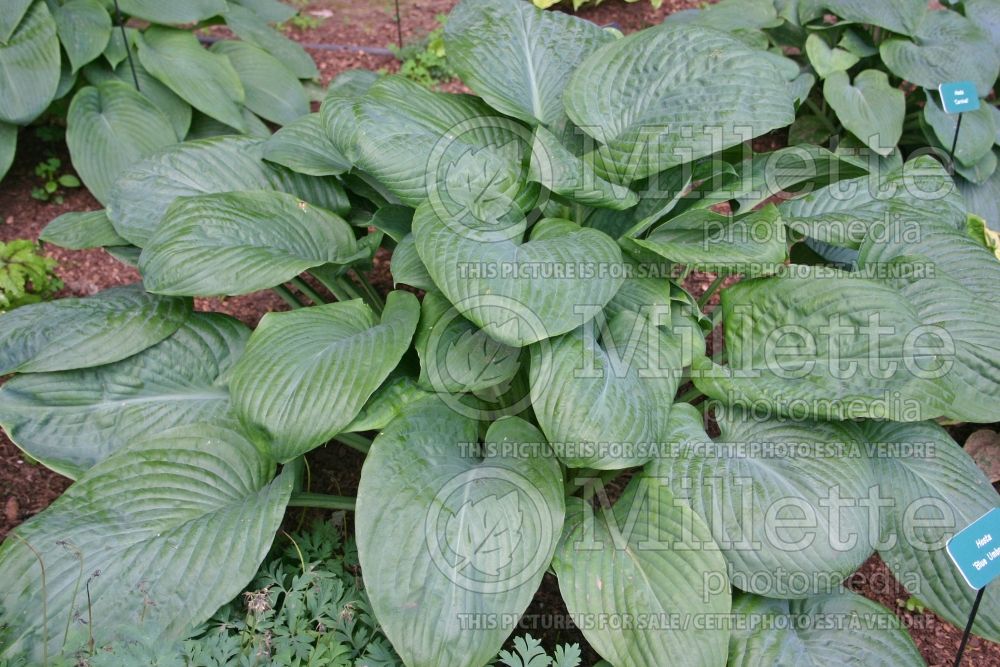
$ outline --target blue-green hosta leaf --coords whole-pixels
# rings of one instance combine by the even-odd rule
[[[445,33],[448,63],[466,84],[496,110],[533,125],[541,123],[550,127],[560,126],[565,119],[562,97],[569,76],[584,59],[598,47],[615,39],[611,33],[588,21],[560,12],[546,12],[520,0],[463,0],[449,15]]]
[[[805,49],[810,62],[820,79],[824,79],[835,72],[848,70],[859,62],[859,57],[848,51],[838,48],[829,46],[823,37],[813,32],[806,40]]]
[[[177,141],[183,140],[187,134],[192,120],[192,107],[142,67],[134,53],[133,62],[141,93],[145,97],[168,118],[173,128]],[[118,80],[134,88],[134,81],[130,64],[126,61],[121,61],[111,70],[95,62],[83,68],[84,76],[93,86],[109,80]]]
[[[356,139],[357,121],[354,111],[354,104],[357,99],[365,94],[379,77],[377,73],[368,70],[356,69],[342,73],[331,82],[320,108],[322,124],[330,141],[351,164],[357,161],[358,151]]]
[[[947,365],[942,368],[937,381],[954,396],[950,408],[943,414],[965,421],[992,422],[1000,418],[1000,314],[994,306],[997,286],[1000,282],[1000,266],[992,252],[973,239],[964,228],[956,229],[947,224],[927,219],[890,222],[881,237],[868,239],[859,251],[858,266],[874,273],[881,267],[916,267],[917,272],[886,272],[882,282],[896,287],[904,298],[917,310],[922,321],[929,327],[929,338],[918,343],[935,345],[938,337],[944,345],[943,357]]]
[[[613,270],[622,264],[621,250],[611,238],[597,230],[579,227],[566,221],[552,219],[535,224],[532,240],[522,243],[525,221],[499,229],[464,227],[465,221],[442,220],[431,203],[419,207],[412,223],[418,252],[435,284],[462,314],[499,342],[519,347],[573,330],[595,314],[581,315],[579,307],[603,307],[616,293],[622,282],[621,274]],[[553,272],[551,279],[539,280],[535,272]]]
[[[785,230],[778,209],[772,204],[737,219],[705,209],[693,209],[667,221],[652,230],[645,239],[635,239],[634,243],[674,262],[692,266],[702,271],[744,274],[755,274],[772,272],[787,260]]]
[[[185,295],[241,295],[279,285],[308,269],[325,264],[344,264],[358,257],[358,248],[351,226],[337,215],[310,205],[292,195],[275,191],[245,191],[180,198],[168,209],[157,231],[144,248],[139,265],[147,290],[162,294]]]
[[[170,205],[179,197],[248,190],[276,190],[292,194],[309,203],[339,214],[347,214],[349,203],[342,187],[335,178],[318,178],[294,173],[282,167],[266,163],[262,158],[262,140],[245,137],[219,137],[166,147],[127,171],[113,187],[108,213],[117,232],[133,244],[141,247],[151,238]]]
[[[981,28],[992,40],[995,49],[1000,50],[1000,6],[991,0],[964,0],[963,5],[966,17]]]
[[[998,158],[998,150],[994,150],[985,154],[984,157],[972,165],[967,166],[960,162],[955,162],[955,171],[964,179],[974,184],[981,184],[986,182],[996,171],[1000,158]]]
[[[244,134],[251,137],[266,139],[273,135],[267,124],[245,106],[240,106],[240,112],[247,127],[245,131],[240,131],[194,109],[190,127],[185,141]]]
[[[16,150],[18,127],[14,125],[0,121],[0,181],[4,177],[12,164]]]
[[[235,4],[244,7],[250,10],[261,19],[270,23],[280,23],[288,20],[295,16],[297,12],[295,8],[278,0],[230,0],[230,5]]]
[[[592,167],[572,153],[569,149],[562,145],[557,137],[543,127],[538,125],[534,131],[529,178],[555,193],[576,202],[590,206],[621,210],[631,208],[639,202],[638,195],[625,187],[611,183],[594,173]]]
[[[952,535],[1000,504],[1000,499],[987,478],[968,455],[941,427],[929,422],[907,424],[868,422],[862,425],[869,442],[884,443],[881,455],[872,458],[880,488],[879,496],[889,501],[881,511],[882,531],[879,553],[899,581],[925,604],[954,625],[964,626],[976,594],[966,583],[946,552],[945,543]],[[973,631],[994,641],[1000,640],[1000,591],[992,586],[986,590]]]
[[[718,416],[722,433],[715,443],[704,432],[702,415],[691,405],[678,404],[671,411],[670,430],[665,442],[678,448],[676,454],[661,456],[649,464],[648,472],[676,496],[685,499],[708,526],[728,562],[731,582],[735,587],[772,598],[802,598],[830,591],[856,570],[873,553],[878,524],[869,526],[868,509],[861,504],[876,481],[870,460],[865,455],[859,432],[848,423],[763,419],[739,409],[725,410]],[[792,514],[803,521],[782,522]]]
[[[53,470],[73,478],[131,443],[175,426],[199,422],[218,424],[229,419],[235,426],[224,376],[240,356],[250,332],[242,323],[221,314],[192,314],[178,330],[161,342],[133,356],[111,364],[80,370],[22,375],[7,382],[0,391],[0,423],[17,446]]]
[[[723,624],[698,624],[697,619],[728,617],[732,603],[725,562],[705,523],[683,502],[676,503],[671,493],[644,474],[635,476],[612,508],[593,509],[589,502],[571,497],[562,537],[553,564],[569,615],[593,621],[581,629],[588,643],[611,664],[647,667],[669,665],[724,666],[730,629]],[[635,618],[637,623],[619,626],[599,621],[600,618]],[[683,626],[667,623],[671,617]]]
[[[263,155],[266,160],[279,164],[299,173],[315,176],[325,176],[338,175],[350,169],[352,165],[340,152],[328,137],[319,113],[312,113],[305,116],[280,129],[263,144]]]
[[[906,108],[905,97],[903,91],[890,86],[887,75],[883,72],[869,69],[859,73],[852,83],[846,71],[836,71],[829,75],[824,83],[823,96],[836,113],[842,125],[880,155],[890,155],[901,137]]]
[[[911,41],[906,39],[888,39],[880,45],[880,54],[887,67],[899,77],[921,87],[935,90],[941,82],[971,80],[984,93],[992,88],[1000,71],[1000,56],[989,35],[974,23],[955,11],[930,11],[919,23]]]
[[[897,218],[908,220],[933,220],[964,230],[966,216],[964,203],[951,178],[940,163],[928,156],[923,156],[889,172],[877,180],[868,175],[842,181],[781,204],[779,208],[783,220],[789,228],[810,238],[845,247],[857,248],[871,230],[879,230],[888,222]]]
[[[237,72],[227,58],[204,49],[193,34],[189,31],[153,26],[137,37],[138,57],[144,68],[192,106],[209,116],[242,132],[248,128],[241,111],[245,96],[245,92]]]
[[[414,210],[404,206],[396,205],[387,205],[379,208],[368,222],[369,225],[381,231],[398,243],[411,234]]]
[[[824,7],[842,19],[852,22],[870,24],[882,27],[896,33],[911,35],[915,33],[928,13],[927,4],[924,0],[881,0],[874,2],[867,0],[799,0],[799,15],[805,20],[822,16]]]
[[[90,469],[45,511],[20,526],[0,549],[0,575],[7,584],[0,593],[0,621],[11,629],[8,655],[26,654],[38,665],[48,644],[48,654],[85,652],[90,634],[99,646],[124,638],[120,630],[144,621],[155,634],[151,641],[173,641],[184,637],[246,586],[266,554],[283,515],[295,478],[287,471],[271,482],[275,465],[239,432],[213,425],[199,424],[174,429],[137,441]],[[43,574],[37,555],[42,554]]]
[[[33,120],[45,110],[56,95],[60,79],[60,48],[56,25],[46,2],[34,2],[9,37],[0,41],[0,102],[0,121],[16,125],[24,125]],[[16,2],[12,8],[6,4],[1,14],[6,15],[8,11],[16,14],[19,9]]]
[[[0,316],[0,374],[57,371],[93,367],[117,361],[142,351],[168,337],[188,319],[191,305],[189,300],[147,294],[139,284],[133,286],[112,288],[87,298],[71,298],[24,306]]]
[[[421,307],[421,318],[414,340],[414,346],[421,360],[420,385],[424,389],[447,393],[467,393],[487,389],[510,381],[519,370],[520,350],[495,341],[459,313],[442,295],[432,292],[425,295]]]
[[[311,56],[297,43],[271,28],[266,21],[259,17],[252,11],[237,4],[229,4],[224,16],[226,23],[239,38],[259,47],[279,60],[298,79],[311,79],[318,76],[319,72]]]
[[[116,233],[104,209],[95,211],[65,213],[48,224],[39,235],[40,240],[57,245],[61,247],[74,250],[110,246],[125,246],[129,243]]]
[[[966,166],[974,165],[985,157],[992,150],[998,129],[995,125],[995,109],[988,104],[983,103],[976,111],[962,113],[962,124],[953,157]],[[959,115],[945,113],[938,103],[934,95],[928,92],[923,114],[924,119],[931,128],[941,145],[950,148],[953,142]]]
[[[120,30],[113,30],[110,38],[103,55],[107,63],[112,67],[116,67],[121,63],[127,60],[126,43],[129,48],[134,48],[135,44],[135,39],[139,31],[135,28],[126,27],[124,40]]]
[[[389,294],[381,322],[372,310],[360,300],[331,304],[285,313],[268,313],[250,338],[246,351],[234,370],[230,385],[234,403],[242,418],[268,432],[272,440],[273,455],[281,462],[288,461],[322,444],[342,431],[359,413],[369,398],[393,369],[408,348],[419,318],[419,304],[412,294],[397,291]]]
[[[152,154],[159,148],[176,143],[175,131],[168,119],[148,98],[137,92],[131,84],[110,80],[94,86],[84,88],[75,95],[68,114],[66,140],[75,169],[86,186],[101,203],[108,203],[113,184],[129,167]]]
[[[572,332],[533,347],[530,368],[531,397],[537,420],[551,443],[566,443],[567,451],[555,450],[567,466],[600,469],[618,469],[645,464],[653,455],[653,447],[662,440],[670,407],[681,379],[683,366],[682,337],[670,331],[670,311],[656,303],[634,310],[626,309],[609,316],[606,322],[599,318]],[[609,447],[610,442],[618,444],[621,449]]]
[[[722,0],[713,4],[706,4],[702,8],[677,11],[670,14],[664,21],[668,23],[692,23],[730,32],[778,27],[781,23],[774,2],[770,0]]]
[[[391,377],[378,389],[355,419],[344,429],[343,433],[371,431],[381,431],[410,404],[433,395],[433,393],[419,387],[416,380],[407,376]]]
[[[103,53],[109,41],[112,31],[111,19],[103,3],[98,0],[71,0],[56,8],[53,15],[62,46],[66,50],[73,73]]]
[[[118,0],[122,13],[155,23],[168,24],[186,24],[206,20],[222,14],[226,11],[227,4],[225,0],[184,0],[180,2],[162,2],[162,0]]]
[[[726,403],[751,409],[768,408],[773,415],[827,419],[878,418],[912,421],[948,414],[954,397],[934,369],[950,358],[933,340],[918,339],[928,330],[919,310],[896,289],[873,278],[830,269],[792,265],[785,276],[746,280],[721,292],[728,367],[719,367],[703,359],[694,363],[694,383],[705,393]]]
[[[846,589],[802,600],[776,600],[743,593],[733,599],[734,624],[729,646],[729,666],[734,667],[755,667],[759,665],[890,665],[902,667],[922,667],[925,663],[918,649],[896,615],[880,605]],[[833,624],[830,619],[840,619]]]
[[[391,259],[391,269],[394,285],[403,284],[430,292],[438,289],[417,251],[415,239],[411,233],[402,239],[394,250]]]
[[[226,56],[239,76],[245,92],[245,106],[259,116],[280,125],[287,125],[309,113],[309,101],[300,82],[281,60],[260,48],[246,42],[226,40],[215,43],[211,48],[212,53]]]
[[[457,414],[439,399],[433,397],[409,405],[374,441],[362,471],[356,516],[359,555],[367,592],[383,630],[406,665],[478,667],[492,659],[516,626],[515,619],[527,608],[553,556],[562,528],[565,508],[562,474],[541,433],[530,424],[512,416],[493,423],[486,435],[483,458],[477,453],[478,429],[475,421]],[[485,625],[474,619],[494,619]]]
[[[373,177],[404,204],[415,207],[430,198],[439,206],[456,215],[470,209],[480,217],[488,217],[480,211],[496,212],[509,210],[519,194],[532,191],[524,182],[522,163],[531,149],[531,131],[514,120],[496,115],[477,98],[430,91],[409,80],[394,76],[377,80],[354,104],[356,126],[345,125],[344,129],[356,144],[356,156],[348,154],[356,166]],[[331,134],[336,145],[343,147],[343,139]],[[528,210],[534,205],[519,203],[519,209]]]
[[[0,42],[6,42],[16,29],[34,0],[7,0],[4,5],[4,11],[0,13]]]
[[[725,33],[693,25],[662,25],[604,45],[588,57],[574,72],[564,92],[564,103],[570,119],[600,144],[589,157],[600,175],[612,181],[625,184],[740,143],[794,121],[793,101],[784,77],[771,60]]]

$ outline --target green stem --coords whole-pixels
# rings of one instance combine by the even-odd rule
[[[711,298],[723,283],[726,277],[724,274],[719,274],[713,281],[706,290],[704,294],[698,299],[697,304],[700,310],[709,302]]]
[[[290,281],[292,285],[296,287],[299,291],[312,301],[316,305],[322,305],[328,302],[314,290],[306,281],[299,277],[295,277]]]
[[[807,98],[805,101],[810,110],[817,116],[818,116],[831,133],[836,133],[836,127],[827,116],[824,110],[818,107],[812,99]]]
[[[384,309],[384,303],[381,297],[371,284],[365,275],[356,270],[354,272],[369,303],[374,310],[380,315]]]
[[[283,285],[279,285],[272,288],[273,291],[279,296],[293,309],[298,309],[303,307],[301,303],[289,289]]]
[[[677,397],[674,402],[677,403],[684,402],[691,403],[695,400],[705,395],[696,387],[693,387]]]
[[[338,276],[335,280],[337,281],[338,285],[343,292],[349,295],[350,299],[360,299],[365,300],[363,296],[357,290],[348,277],[344,276]]]
[[[362,453],[367,454],[372,444],[371,440],[358,434],[352,433],[341,433],[333,439]]]
[[[327,289],[331,292],[337,300],[341,302],[351,300],[351,297],[341,289],[340,284],[335,275],[332,271],[326,271],[321,268],[308,272],[315,278]]]
[[[293,492],[287,505],[289,507],[305,507],[319,509],[354,511],[357,499],[348,497],[306,492]]]

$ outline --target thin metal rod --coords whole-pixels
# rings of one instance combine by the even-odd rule
[[[985,591],[985,587],[979,589],[972,608],[958,651],[954,665],[954,667],[959,667],[968,641],[971,633],[972,627]]]
[[[951,165],[950,171],[954,174],[955,168],[955,153],[957,146],[958,139],[964,113],[959,113],[950,153]]]
[[[129,46],[124,23],[121,12],[119,7],[118,0],[114,0],[117,21],[130,67],[135,87],[137,91],[141,92],[141,90],[130,46]]]

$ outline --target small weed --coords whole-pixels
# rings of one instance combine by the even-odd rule
[[[51,157],[46,160],[37,164],[34,171],[41,184],[31,189],[31,195],[34,199],[45,202],[51,201],[56,204],[63,204],[63,198],[59,192],[60,188],[77,188],[81,186],[81,182],[75,175],[67,173],[61,173],[62,163],[59,158]]]
[[[445,15],[437,15],[439,26],[420,41],[405,46],[401,49],[394,45],[388,46],[401,62],[399,74],[427,88],[433,88],[438,84],[453,79],[457,76],[447,64],[444,36]]]
[[[51,298],[64,284],[53,274],[58,262],[41,254],[40,248],[33,241],[22,239],[0,244],[0,314],[26,304],[34,303]]]

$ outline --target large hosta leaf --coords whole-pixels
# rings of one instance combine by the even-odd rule
[[[348,154],[358,167],[372,176],[403,203],[415,207],[431,197],[441,207],[457,204],[458,210],[481,207],[494,211],[507,209],[525,187],[521,162],[530,152],[532,136],[529,130],[512,119],[498,116],[477,98],[429,91],[414,82],[398,77],[387,77],[377,81],[352,105],[356,121],[352,124],[337,117],[347,109],[328,99],[330,120],[342,137],[331,133],[334,143],[343,149],[353,143]]]
[[[989,35],[996,49],[1000,50],[1000,6],[991,0],[964,0],[963,4],[966,17],[978,26]]]
[[[733,600],[734,629],[730,639],[728,664],[732,667],[754,667],[761,665],[888,665],[903,667],[921,667],[926,664],[916,646],[896,615],[880,605],[846,589],[803,600],[774,600],[747,594],[740,595]]]
[[[103,53],[113,32],[111,19],[104,5],[98,0],[71,0],[56,8],[53,15],[61,42],[65,49],[74,72]]]
[[[5,42],[9,39],[31,5],[34,0],[7,0],[4,5],[4,11],[0,13],[0,42]]]
[[[989,228],[995,232],[1000,232],[1000,169],[997,169],[990,178],[980,184],[974,184],[959,178],[957,185],[967,204],[969,212],[983,217],[986,221]]]
[[[362,469],[356,517],[359,556],[368,594],[381,626],[404,662],[414,666],[478,667],[489,662],[515,628],[517,619],[531,601],[557,546],[564,516],[562,472],[539,431],[514,416],[493,423],[486,435],[483,458],[477,454],[478,429],[475,421],[458,415],[437,398],[429,398],[409,405],[376,439]]]
[[[868,510],[862,503],[876,480],[858,431],[848,423],[761,419],[740,409],[725,410],[718,418],[722,433],[715,443],[704,433],[701,414],[689,404],[678,404],[672,409],[667,443],[678,448],[675,455],[658,457],[649,465],[649,473],[678,497],[686,499],[708,526],[729,563],[731,583],[738,588],[769,597],[801,598],[832,590],[870,557],[878,530],[877,524],[869,526]]]
[[[167,339],[139,353],[115,363],[88,369],[23,375],[8,381],[0,391],[0,423],[15,443],[34,458],[62,474],[74,477],[132,442],[179,425],[198,422],[215,423],[230,418],[230,404],[224,376],[240,356],[250,331],[236,320],[219,314],[195,314]]]
[[[883,281],[898,288],[902,296],[914,306],[925,324],[930,338],[914,341],[916,345],[940,345],[944,364],[934,375],[938,384],[954,397],[945,415],[967,421],[990,422],[1000,419],[1000,314],[994,306],[997,286],[1000,282],[1000,266],[992,252],[973,239],[967,232],[933,220],[913,221],[896,220],[885,227],[884,238],[867,240],[859,252],[858,265],[872,272],[885,268],[917,267],[918,272],[887,272]]]
[[[738,218],[721,214],[705,209],[693,209],[669,220],[652,230],[645,239],[635,239],[634,243],[674,262],[691,266],[699,270],[720,273],[756,274],[773,271],[787,260],[785,229],[776,206],[769,205],[762,209]]]
[[[0,40],[0,96],[0,121],[18,125],[27,124],[43,112],[55,97],[60,79],[60,48],[56,25],[46,2],[33,3],[8,39]],[[18,11],[17,6],[9,7],[7,2],[0,15]]]
[[[449,15],[445,36],[449,64],[464,82],[496,110],[532,124],[559,125],[565,118],[562,100],[563,90],[570,75],[585,57],[601,45],[613,41],[613,35],[592,23],[561,12],[543,11],[522,0],[463,0]]]
[[[351,163],[345,158],[331,141],[325,130],[320,114],[314,113],[305,116],[282,128],[266,141],[263,147],[263,155],[266,160],[282,165],[299,173],[317,176],[338,175],[351,169]]]
[[[230,7],[234,4],[244,7],[250,10],[260,18],[265,21],[278,23],[287,21],[297,14],[296,8],[277,0],[231,0]]]
[[[127,171],[113,188],[108,213],[118,233],[135,245],[142,246],[151,238],[170,205],[179,197],[248,190],[277,190],[292,194],[309,203],[343,215],[350,207],[342,186],[333,178],[317,178],[294,173],[282,167],[265,163],[262,158],[262,140],[245,137],[219,137],[180,144],[165,148]]]
[[[597,510],[580,498],[571,498],[563,534],[553,565],[569,613],[590,623],[581,629],[589,644],[611,664],[641,667],[659,667],[666,665],[724,666],[730,629],[723,624],[700,624],[695,620],[729,615],[731,600],[725,562],[706,525],[683,502],[677,503],[670,492],[642,474],[633,478],[613,507]],[[616,625],[599,621],[604,618],[635,619],[635,623]]]
[[[251,338],[246,351],[234,370],[231,385],[234,403],[244,419],[266,430],[271,435],[274,457],[281,462],[288,461],[337,435],[356,417],[368,399],[397,364],[409,345],[419,318],[419,305],[412,293],[390,292],[380,323],[374,312],[360,300],[325,305],[287,313],[270,313],[265,316]]]
[[[582,316],[578,309],[585,306],[602,307],[614,296],[622,282],[621,274],[613,270],[622,264],[621,252],[612,239],[598,230],[579,227],[568,221],[552,219],[538,223],[532,230],[532,240],[521,244],[525,221],[497,229],[481,224],[477,230],[472,221],[442,220],[430,202],[417,209],[413,223],[413,232],[419,254],[436,285],[463,315],[500,342],[519,347],[573,330],[594,315]],[[563,272],[542,280],[537,277],[542,270]]]
[[[421,305],[421,318],[414,340],[414,346],[421,360],[420,385],[425,389],[448,393],[463,393],[480,391],[510,381],[520,368],[520,350],[495,341],[462,316],[445,298],[432,292],[425,295]]]
[[[108,201],[112,185],[127,168],[164,146],[176,143],[175,131],[168,119],[150,100],[135,90],[133,86],[119,81],[110,80],[93,87],[82,88],[74,97],[69,110],[66,140],[75,169],[86,186],[102,204]]]
[[[842,181],[781,204],[779,208],[785,224],[795,231],[814,239],[856,249],[871,231],[883,237],[885,224],[894,219],[919,221],[931,220],[964,230],[966,216],[964,203],[952,180],[940,163],[928,156],[923,156],[887,173],[878,182],[868,175]]]
[[[311,268],[330,263],[345,263],[358,256],[358,247],[351,226],[337,215],[310,205],[289,194],[273,191],[246,191],[181,198],[169,208],[157,231],[144,248],[139,267],[149,291],[177,295],[231,295],[246,294],[280,284]]]
[[[281,60],[261,49],[248,43],[229,40],[224,40],[213,45],[210,52],[226,56],[238,74],[245,90],[245,106],[258,116],[280,125],[286,125],[309,113],[309,101],[301,84]]]
[[[356,98],[363,96],[378,79],[378,74],[369,70],[358,69],[345,72],[336,77],[330,84],[320,109],[320,116],[330,142],[337,148],[338,152],[347,158],[352,164],[357,160],[358,150],[356,138],[357,119],[353,109]]]
[[[134,80],[132,74],[132,66],[134,65],[140,91],[158,109],[167,117],[173,128],[178,141],[183,140],[188,133],[192,120],[192,109],[190,105],[145,69],[134,55],[132,63],[125,61],[119,63],[111,70],[93,62],[82,70],[88,82],[94,85],[110,80],[118,80],[134,88]]]
[[[867,0],[799,0],[799,15],[802,20],[806,21],[823,15],[822,9],[827,9],[841,18],[850,21],[875,25],[885,28],[893,32],[907,35],[914,34],[928,12],[927,3],[922,0],[881,0],[874,2]]]
[[[605,45],[589,56],[574,72],[563,95],[569,119],[602,145],[591,157],[599,174],[617,183],[627,183],[743,142],[794,121],[793,99],[784,78],[771,59],[724,33],[694,25],[666,25],[643,31]]]
[[[929,422],[907,424],[871,422],[864,424],[865,435],[871,442],[884,443],[880,455],[873,457],[881,498],[888,500],[881,511],[882,531],[879,553],[899,581],[925,604],[954,625],[964,627],[976,593],[966,583],[945,550],[945,543],[952,535],[1000,504],[1000,498],[975,463],[941,427]],[[975,633],[1000,642],[1000,590],[990,586],[986,591],[973,629]]]
[[[153,25],[137,37],[138,55],[143,67],[196,109],[217,120],[242,132],[248,129],[241,110],[246,94],[238,74],[226,57],[212,53],[203,48],[192,32]]]
[[[905,96],[902,91],[889,85],[887,74],[878,70],[864,70],[855,77],[853,83],[846,71],[833,72],[824,83],[823,94],[844,127],[860,139],[870,148],[881,155],[889,155],[894,149],[902,134],[906,105]]]
[[[119,5],[123,13],[155,23],[172,24],[183,24],[196,22],[212,18],[226,12],[226,0],[184,0],[180,2],[162,2],[162,0],[119,0]]]
[[[104,209],[95,211],[75,211],[63,214],[48,224],[39,235],[39,239],[69,249],[82,249],[112,246],[127,246],[128,242],[116,234]]]
[[[555,449],[561,460],[569,466],[599,469],[615,469],[641,465],[654,456],[654,447],[663,440],[669,410],[681,378],[683,366],[682,337],[669,332],[670,310],[657,304],[644,305],[641,309],[616,312],[606,321],[601,317],[572,332],[532,348],[530,371],[532,403],[538,422],[551,443],[566,443],[567,450]],[[669,333],[661,335],[660,326],[666,327]]]
[[[920,22],[913,36],[914,42],[904,39],[888,39],[880,45],[880,54],[886,65],[896,75],[921,87],[935,89],[942,82],[970,80],[984,93],[992,88],[1000,70],[1000,56],[988,34],[971,21],[954,11],[930,11]]]
[[[259,47],[274,56],[296,77],[302,79],[310,79],[318,76],[318,70],[315,63],[302,46],[271,28],[266,22],[249,9],[230,3],[225,14],[226,24],[243,40]]]
[[[269,548],[282,517],[294,480],[289,472],[270,483],[275,467],[239,432],[211,425],[201,424],[176,428],[135,442],[94,467],[41,514],[24,523],[0,548],[0,575],[7,584],[0,592],[0,622],[11,629],[11,643],[4,648],[12,655],[25,652],[39,665],[47,644],[49,656],[64,648],[69,655],[86,649],[90,632],[98,646],[122,638],[121,630],[145,622],[153,641],[170,641],[184,637],[242,589],[252,577]]]
[[[813,33],[807,39],[805,45],[810,64],[812,65],[821,80],[836,72],[848,70],[859,61],[859,57],[852,53],[843,49],[829,46],[825,40],[819,34]]]
[[[158,343],[178,329],[189,316],[190,301],[147,294],[139,284],[127,287],[111,288],[91,297],[62,299],[52,302],[23,306],[0,317],[0,373],[57,371],[92,367],[118,361]]]

